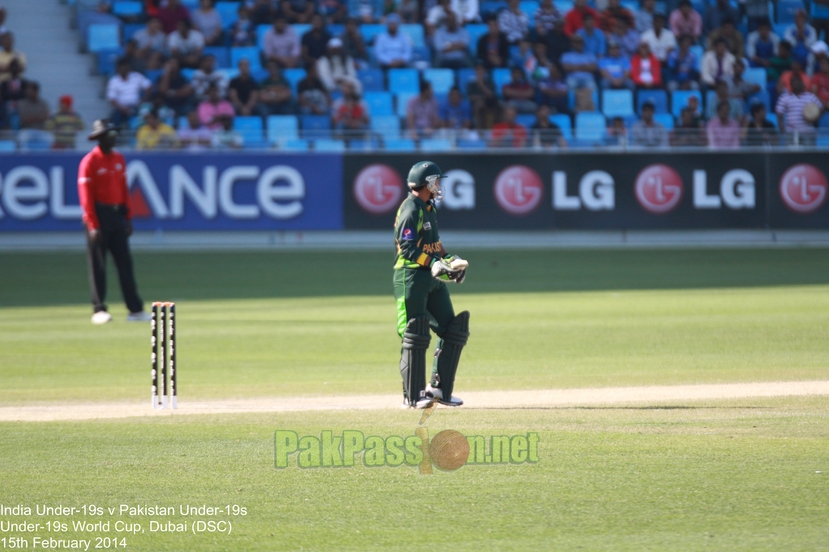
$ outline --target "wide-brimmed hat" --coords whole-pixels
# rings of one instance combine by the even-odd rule
[[[109,119],[99,119],[94,121],[92,128],[92,132],[88,136],[88,140],[95,140],[99,138],[104,134],[110,131],[119,131],[118,127],[110,122]]]

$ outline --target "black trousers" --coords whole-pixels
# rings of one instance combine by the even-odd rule
[[[100,224],[97,237],[93,241],[87,229],[87,254],[92,301],[95,312],[106,311],[107,307],[105,303],[107,287],[106,276],[106,268],[107,252],[111,253],[118,272],[121,290],[127,307],[131,313],[142,312],[144,303],[138,294],[134,274],[127,233],[127,221],[124,207],[96,204],[96,212]]]

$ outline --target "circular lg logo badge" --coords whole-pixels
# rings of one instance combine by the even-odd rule
[[[788,208],[797,213],[810,213],[820,208],[827,198],[827,180],[824,174],[814,166],[806,164],[792,166],[783,176],[780,183],[780,194]]]
[[[403,184],[398,174],[388,166],[380,164],[365,167],[355,178],[353,191],[355,199],[362,208],[369,213],[378,214],[386,213],[399,205],[403,191]]]
[[[534,171],[524,166],[516,165],[505,169],[497,176],[494,189],[496,199],[500,206],[508,213],[515,215],[522,215],[533,211],[538,205],[542,199],[543,191],[541,180]]]
[[[666,165],[658,164],[646,167],[636,178],[635,187],[635,194],[640,205],[646,210],[652,213],[659,214],[668,213],[678,205],[682,198],[684,186],[680,177],[674,169]]]

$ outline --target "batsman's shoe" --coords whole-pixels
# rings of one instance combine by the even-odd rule
[[[423,409],[427,408],[432,405],[436,398],[433,396],[429,395],[424,392],[424,396],[423,396],[416,401],[414,405],[409,404],[409,401],[404,396],[404,400],[402,406],[403,409],[413,408],[414,409]]]
[[[442,389],[433,387],[429,383],[425,391],[427,396],[433,397],[433,400],[437,400],[441,404],[454,407],[459,406],[463,404],[463,400],[458,397],[453,396],[446,401],[443,397]]]
[[[152,316],[148,313],[144,311],[133,313],[128,314],[127,321],[132,322],[144,322],[152,320]]]
[[[98,311],[92,315],[91,320],[92,324],[101,325],[106,324],[112,320],[112,316],[106,311]]]

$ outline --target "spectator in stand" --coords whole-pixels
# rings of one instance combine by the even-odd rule
[[[202,125],[197,110],[192,110],[187,115],[187,126],[178,129],[177,136],[182,148],[189,151],[200,151],[211,148],[212,143],[213,133],[206,127]]]
[[[624,20],[617,19],[614,26],[614,32],[608,36],[608,40],[617,42],[623,55],[630,58],[637,53],[640,41],[639,34],[634,30],[628,27]]]
[[[705,114],[705,118],[709,120],[716,118],[719,113],[719,104],[724,102],[729,104],[729,116],[741,123],[744,117],[743,100],[732,97],[729,93],[729,85],[724,79],[717,83],[715,91],[717,96],[707,103]]]
[[[637,89],[658,89],[663,87],[661,76],[661,65],[658,59],[651,51],[648,43],[644,41],[640,43],[639,50],[631,59],[631,79]]]
[[[529,56],[525,61],[524,66],[525,72],[531,82],[536,82],[546,77],[548,73],[548,68],[550,61],[546,53],[546,45],[542,42],[534,43],[532,47],[534,53]]]
[[[400,22],[400,17],[396,14],[391,14],[386,18],[387,30],[381,33],[376,37],[374,48],[376,60],[383,69],[408,67],[412,60],[412,43],[408,34],[400,32],[399,28]]]
[[[356,68],[361,69],[368,67],[368,52],[364,41],[362,37],[358,23],[356,19],[350,17],[346,20],[344,32],[342,38],[344,53],[353,60]]]
[[[606,128],[605,135],[602,141],[604,146],[625,146],[628,142],[628,135],[624,119],[621,117],[617,116],[612,118],[610,126]]]
[[[427,80],[420,83],[420,94],[410,99],[406,109],[407,125],[407,130],[409,137],[415,140],[420,138],[429,137],[440,127],[439,108],[438,103],[434,96],[431,84]]]
[[[327,53],[316,62],[318,74],[328,92],[332,93],[339,89],[344,91],[344,84],[348,84],[359,97],[362,93],[362,84],[358,78],[353,60],[344,53],[342,40],[338,38],[330,38],[327,47]]]
[[[205,44],[212,46],[224,46],[224,41],[222,21],[218,12],[214,7],[213,0],[200,0],[200,8],[191,13],[191,20],[194,28],[201,32],[203,36]]]
[[[745,131],[745,145],[752,147],[775,145],[779,142],[776,126],[767,120],[767,111],[765,105],[761,102],[756,102],[751,105],[750,112],[751,115]]]
[[[217,86],[220,97],[224,98],[226,94],[228,82],[226,76],[222,73],[215,71],[215,57],[212,55],[207,55],[202,58],[198,69],[193,74],[191,80],[195,93],[197,102],[207,97],[209,87],[213,84]]]
[[[244,3],[240,3],[237,11],[238,17],[236,21],[231,25],[228,32],[230,41],[232,47],[247,47],[256,45],[256,36],[255,25],[250,16],[250,11]]]
[[[744,102],[748,101],[749,97],[761,91],[762,87],[755,83],[746,81],[742,78],[745,70],[745,64],[743,59],[736,59],[734,67],[734,76],[724,79],[728,86],[729,97],[738,99]]]
[[[326,30],[323,18],[319,15],[314,15],[311,20],[311,29],[302,36],[301,43],[301,56],[305,65],[316,63],[318,59],[325,55],[328,43],[332,38],[330,33]]]
[[[564,149],[568,146],[563,134],[561,128],[556,124],[550,121],[550,110],[548,106],[544,105],[539,105],[536,111],[536,120],[530,128],[533,145],[547,149],[557,148]]]
[[[213,132],[212,148],[223,150],[237,150],[243,147],[245,140],[241,133],[233,128],[234,116],[230,116],[221,118],[219,128]]]
[[[725,17],[721,27],[709,33],[706,41],[709,48],[721,38],[726,39],[728,50],[737,58],[741,58],[745,56],[743,36],[736,28],[733,20]]]
[[[602,88],[612,89],[633,88],[633,84],[630,79],[631,69],[630,60],[621,54],[620,46],[615,41],[611,41],[608,47],[608,55],[597,62],[602,81]]]
[[[640,9],[636,11],[634,24],[627,23],[627,27],[635,31],[640,34],[652,28],[653,24],[653,17],[656,7],[655,0],[641,0],[640,5]]]
[[[479,38],[476,50],[478,60],[488,69],[506,67],[509,57],[509,44],[505,34],[500,31],[497,20],[491,17],[487,20],[488,32]]]
[[[559,60],[562,55],[570,50],[570,39],[564,32],[564,18],[558,18],[553,25],[553,29],[544,37],[544,41],[548,58],[552,60]]]
[[[734,75],[734,64],[736,60],[735,56],[728,49],[727,39],[721,37],[714,43],[713,47],[704,54],[701,65],[701,78],[703,86],[712,87],[719,81]]]
[[[162,74],[158,82],[158,91],[164,97],[166,105],[174,110],[177,116],[183,116],[192,109],[195,98],[195,90],[192,84],[186,80],[181,73],[178,61],[174,59],[170,59],[166,63]]]
[[[808,16],[805,10],[799,9],[795,15],[795,22],[784,30],[783,39],[789,42],[792,46],[792,54],[795,59],[801,62],[801,66],[807,66],[811,46],[817,41],[818,37],[817,33],[814,27],[808,23]]]
[[[318,13],[323,16],[324,19],[330,23],[337,24],[343,23],[348,15],[347,4],[344,0],[319,0],[317,4],[318,8]]]
[[[24,98],[19,101],[17,107],[20,119],[20,129],[33,129],[42,130],[50,115],[48,105],[40,96],[40,84],[34,81],[26,81],[24,85]]]
[[[59,106],[58,111],[47,120],[44,126],[45,129],[53,133],[54,139],[52,146],[55,149],[74,149],[76,141],[76,134],[84,129],[84,124],[81,118],[73,109],[73,99],[71,95],[64,95],[59,98]]]
[[[766,19],[759,22],[756,30],[748,34],[746,45],[746,55],[749,60],[752,67],[759,67],[768,68],[771,63],[771,58],[776,56],[780,40],[779,36],[772,32],[770,20]]]
[[[653,19],[653,28],[645,32],[641,35],[640,40],[648,43],[651,51],[662,64],[666,62],[670,53],[677,49],[677,42],[673,33],[669,30],[665,28],[665,19],[664,15],[660,13],[655,13]]]
[[[692,37],[685,35],[679,38],[679,49],[671,52],[668,56],[666,63],[666,72],[667,86],[669,90],[683,90],[698,89],[700,75],[697,69],[698,63],[697,57],[690,49],[692,42]]]
[[[440,106],[439,117],[441,123],[441,127],[447,129],[455,131],[467,130],[472,127],[472,122],[469,103],[464,100],[459,87],[453,86],[450,90],[447,100]]]
[[[432,35],[435,30],[444,26],[447,15],[452,12],[450,0],[437,0],[436,4],[429,9],[428,9],[424,23],[425,30],[428,35]]]
[[[596,28],[595,20],[590,14],[586,14],[583,18],[583,28],[575,32],[582,37],[584,44],[584,51],[593,55],[598,59],[605,55],[607,47],[605,35],[602,31]]]
[[[742,131],[740,123],[736,120],[730,117],[731,109],[731,103],[728,101],[719,101],[716,105],[716,116],[710,118],[706,126],[707,137],[709,145],[712,149],[734,149],[739,148]]]
[[[778,51],[777,55],[772,57],[767,68],[767,76],[769,82],[777,82],[782,74],[791,69],[793,60],[791,44],[785,40],[781,40],[778,46]]]
[[[265,115],[259,106],[259,85],[252,75],[251,72],[250,60],[243,58],[238,61],[239,75],[230,81],[228,88],[228,99],[233,106],[237,116],[242,116]]]
[[[153,85],[150,81],[140,73],[130,71],[130,66],[127,60],[119,59],[116,64],[116,74],[108,80],[106,97],[113,109],[110,118],[113,124],[120,127],[128,125],[130,118],[136,114],[138,107]]]
[[[543,41],[552,30],[556,21],[562,19],[562,15],[555,6],[552,0],[542,0],[534,15],[534,35],[530,37],[537,41]]]
[[[811,78],[804,72],[803,68],[798,60],[792,60],[791,69],[782,73],[776,86],[778,94],[782,94],[785,91],[792,92],[791,80],[795,77],[799,77],[807,89],[811,89]]]
[[[175,131],[172,127],[161,121],[157,112],[154,108],[144,116],[144,123],[138,130],[136,137],[136,149],[141,150],[164,149],[171,149],[178,148],[180,144]]]
[[[21,77],[22,69],[19,62],[13,58],[9,66],[10,78],[0,83],[0,99],[2,99],[2,110],[0,110],[2,127],[10,127],[14,130],[18,129],[20,125],[19,116],[17,109],[17,103],[25,98],[25,87],[26,81]]]
[[[654,119],[655,109],[655,105],[652,101],[648,100],[643,103],[641,110],[641,119],[633,124],[631,128],[631,144],[635,146],[650,147],[667,147],[669,144],[669,138],[668,133],[664,126]]]
[[[503,111],[502,121],[494,125],[491,132],[490,147],[497,148],[521,148],[526,146],[527,142],[527,129],[522,125],[516,122],[517,112],[515,108],[511,106],[506,106]]]
[[[274,62],[269,62],[267,68],[270,75],[262,82],[260,93],[260,100],[268,115],[289,115],[296,112],[296,107],[293,98],[293,92],[290,83],[282,75],[278,64]]]
[[[671,131],[669,140],[672,147],[703,147],[707,146],[707,139],[706,134],[703,130],[699,120],[694,115],[693,111],[687,107],[681,109],[680,124]]]
[[[747,26],[748,32],[752,32],[756,30],[761,21],[770,19],[773,15],[773,12],[770,12],[768,0],[743,0],[741,7],[741,13],[745,13],[747,17]]]
[[[472,110],[475,121],[477,122],[482,113],[487,102],[493,102],[497,103],[496,89],[483,63],[479,61],[475,67],[475,78],[467,84],[466,92],[472,107]],[[480,123],[474,126],[480,127]]]
[[[143,120],[144,116],[151,110],[156,110],[160,119],[165,122],[172,125],[174,123],[176,115],[175,111],[165,105],[164,97],[161,93],[156,91],[151,93],[149,100],[143,103],[139,108],[138,113],[138,117]]]
[[[782,133],[792,133],[797,132],[800,136],[800,143],[806,145],[813,145],[815,141],[815,127],[803,117],[803,109],[806,104],[811,103],[821,105],[819,98],[807,91],[803,81],[799,76],[793,76],[791,80],[792,92],[786,91],[778,98],[775,109],[778,120],[778,127]]]
[[[635,27],[635,17],[629,10],[621,5],[619,0],[609,0],[607,8],[601,12],[600,19],[596,21],[596,26],[597,24],[604,33],[611,33],[615,25],[616,19],[623,19],[629,27]],[[651,0],[648,1],[652,4]]]
[[[272,28],[268,29],[263,38],[263,52],[266,60],[276,62],[282,69],[296,67],[300,56],[300,42],[293,27],[289,26],[285,17],[281,15],[277,15],[274,19]]]
[[[130,38],[125,44],[123,53],[121,57],[127,59],[130,63],[131,70],[143,73],[145,72],[147,68],[143,60],[139,54],[138,42]]]
[[[529,18],[520,8],[520,0],[508,0],[508,7],[500,12],[498,16],[498,25],[501,32],[505,34],[510,44],[517,44],[522,40],[528,37],[529,33]]]
[[[261,25],[269,25],[273,23],[274,16],[279,12],[273,8],[270,0],[255,0],[250,3],[250,17],[254,27]]]
[[[434,45],[437,56],[438,67],[454,69],[459,69],[471,66],[471,61],[468,53],[469,49],[469,35],[466,29],[458,25],[457,19],[454,13],[450,13],[447,17],[445,26],[437,30],[434,37]]]
[[[191,28],[191,23],[187,19],[179,21],[177,30],[168,36],[168,47],[171,57],[176,58],[182,67],[191,68],[197,67],[201,58],[205,43],[203,35],[198,31]]]
[[[584,88],[595,90],[596,86],[594,75],[598,69],[597,60],[595,55],[584,52],[584,41],[580,35],[574,34],[571,38],[571,51],[564,54],[561,58],[561,64],[567,76],[566,81],[568,87],[573,90]]]
[[[703,16],[703,30],[706,35],[721,27],[727,18],[733,22],[741,20],[739,12],[729,4],[729,0],[717,0],[714,4],[709,5]]]
[[[573,8],[565,16],[564,32],[567,36],[571,36],[575,34],[577,30],[583,28],[583,19],[585,15],[589,14],[593,16],[594,20],[598,20],[599,15],[595,10],[588,5],[587,0],[575,0]]]
[[[137,55],[147,68],[157,69],[160,65],[167,47],[167,36],[162,29],[160,20],[154,17],[149,19],[146,26],[135,33],[132,39],[137,43],[138,49]]]
[[[235,113],[232,104],[226,100],[222,99],[218,86],[212,83],[207,90],[207,98],[198,105],[198,113],[201,123],[209,129],[214,130],[221,128],[222,120],[228,118],[232,119]]]
[[[569,89],[563,79],[561,71],[558,65],[554,63],[549,63],[547,67],[548,71],[548,75],[537,82],[538,96],[538,103],[550,107],[553,112],[566,114],[570,111],[568,103]]]
[[[352,82],[348,81],[343,84],[343,97],[335,101],[332,108],[332,126],[342,134],[344,139],[355,138],[363,138],[365,132],[369,127],[369,111],[367,105],[360,98]]]
[[[458,21],[460,25],[464,25],[468,23],[479,23],[481,20],[478,0],[452,0],[451,5],[452,11],[458,15]]]
[[[9,31],[4,34],[0,35],[0,46],[3,46],[0,50],[0,82],[11,79],[11,66],[12,62],[16,62],[20,72],[25,72],[27,65],[26,56],[21,52],[14,49],[14,35]]]
[[[818,97],[824,109],[829,109],[829,58],[822,56],[819,61],[819,70],[813,74],[811,81],[810,91]]]
[[[678,37],[686,35],[691,37],[695,41],[699,40],[702,34],[702,18],[700,14],[693,9],[690,0],[681,0],[678,8],[671,12],[669,20],[669,26],[675,37]]]
[[[179,22],[185,20],[190,22],[190,15],[188,9],[182,5],[180,0],[168,0],[167,4],[159,9],[157,17],[160,20],[163,32],[168,35],[174,32],[178,29]]]
[[[287,20],[291,24],[301,24],[310,23],[315,12],[314,0],[282,0],[280,4],[281,13]]]
[[[502,95],[507,104],[513,107],[520,113],[525,114],[534,113],[536,109],[536,105],[534,101],[536,93],[532,85],[528,82],[523,69],[514,65],[511,69],[511,81],[503,85],[502,90]]]
[[[316,64],[306,66],[306,77],[299,81],[298,86],[299,107],[302,114],[311,115],[329,115],[330,105],[330,97],[324,85],[320,79],[317,71]]]
[[[383,0],[349,0],[349,14],[354,17],[358,18],[361,24],[371,24],[379,22],[383,16]]]

